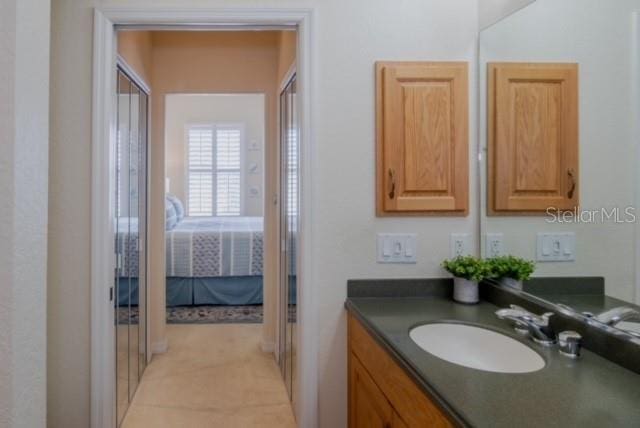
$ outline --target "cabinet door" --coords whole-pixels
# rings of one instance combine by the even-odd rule
[[[392,418],[392,428],[408,428],[408,425],[402,420],[397,412],[394,412]]]
[[[466,215],[468,211],[468,63],[396,62],[380,62],[376,64],[377,90],[377,215],[428,215],[441,214]]]
[[[550,207],[567,211],[578,206],[578,66],[574,64],[540,63],[490,63],[489,68],[489,86],[488,90],[489,108],[488,122],[489,138],[489,206],[491,214],[511,214],[518,212],[528,214],[545,214]]]
[[[391,406],[375,383],[359,361],[357,357],[351,353],[349,357],[349,428],[391,428],[394,418],[394,412]]]

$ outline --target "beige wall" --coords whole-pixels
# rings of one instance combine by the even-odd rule
[[[479,0],[479,25],[480,29],[486,28],[513,13],[520,9],[537,0]]]
[[[263,163],[265,130],[265,94],[195,94],[191,95],[171,94],[166,96],[165,131],[166,174],[170,181],[170,192],[176,196],[187,206],[187,170],[186,166],[187,140],[187,130],[189,125],[217,124],[228,124],[241,126],[243,134],[243,146],[241,150],[241,190],[242,194],[241,215],[259,217],[263,216],[264,206],[264,167]],[[251,165],[258,166],[254,173],[248,170]],[[260,192],[256,194],[249,192],[252,187]]]
[[[0,2],[0,427],[13,428],[24,427],[43,428],[46,422],[47,384],[47,363],[45,350],[47,346],[47,257],[49,253],[47,245],[49,137],[49,92],[50,2],[37,0],[7,0]],[[54,344],[58,350],[61,344]]]
[[[449,254],[449,234],[454,231],[475,234],[477,227],[477,183],[472,183],[471,214],[465,218],[376,218],[374,207],[375,124],[374,119],[374,61],[379,60],[453,60],[470,61],[471,88],[475,87],[478,13],[476,0],[407,0],[400,2],[381,0],[250,0],[239,6],[237,0],[164,0],[161,5],[180,7],[314,7],[313,80],[308,88],[313,94],[313,193],[306,196],[313,218],[313,268],[305,286],[314,291],[317,310],[317,329],[304,331],[318,342],[319,423],[322,428],[346,427],[346,328],[344,305],[348,278],[439,277],[445,275],[438,264]],[[57,255],[49,261],[49,323],[49,369],[56,375],[49,378],[49,423],[50,427],[81,428],[89,427],[90,251],[91,112],[92,108],[92,50],[93,6],[158,6],[156,0],[59,0],[53,4],[52,35],[52,153],[50,189],[55,204],[50,206],[50,247]],[[417,232],[417,263],[413,265],[382,265],[375,262],[375,235],[379,232]],[[170,53],[179,60],[199,49],[181,49],[176,42],[165,46],[155,60],[169,72],[181,68],[179,63],[166,64]],[[471,132],[470,151],[471,178],[476,174],[476,142]],[[470,91],[470,130],[476,127],[475,91]],[[180,70],[185,79],[194,82],[200,81],[198,70]],[[161,97],[156,97],[153,111],[162,107]],[[180,82],[174,92],[186,92],[184,82]],[[273,87],[276,81],[275,70],[268,84]],[[250,69],[253,59],[241,59]],[[167,92],[154,86],[154,93]],[[220,77],[219,70],[208,75]],[[153,205],[160,206],[156,195]]]

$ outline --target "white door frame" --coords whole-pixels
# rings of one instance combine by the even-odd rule
[[[239,9],[219,8],[169,8],[148,6],[131,8],[97,8],[94,16],[92,154],[91,309],[91,428],[115,428],[115,337],[113,305],[109,298],[109,291],[113,283],[115,260],[113,252],[114,174],[113,164],[115,157],[115,111],[116,25],[122,25],[230,27],[234,25],[243,26],[296,25],[298,30],[297,52],[297,75],[300,88],[298,105],[301,135],[300,162],[300,250],[297,254],[300,286],[297,366],[300,386],[297,395],[298,426],[312,428],[317,427],[317,305],[311,279],[313,254],[312,201],[314,166],[314,145],[312,127],[312,99],[314,95],[313,74],[313,8],[243,8]]]

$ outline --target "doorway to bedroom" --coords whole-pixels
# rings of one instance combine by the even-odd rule
[[[264,316],[264,280],[263,276],[264,230],[264,207],[265,93],[223,94],[182,94],[165,95],[166,235],[166,300],[168,324],[261,324]]]
[[[295,373],[296,265],[298,206],[298,142],[291,82],[295,82],[296,27],[263,30],[241,31],[230,30],[194,31],[119,29],[118,52],[121,60],[144,76],[150,89],[150,162],[149,277],[150,347],[153,357],[128,408],[118,414],[119,427],[155,426],[169,415],[177,425],[204,426],[252,426],[259,423],[281,427],[296,426],[291,404],[296,394],[294,386]]]

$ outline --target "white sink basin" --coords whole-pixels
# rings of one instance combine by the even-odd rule
[[[423,325],[413,328],[410,332],[410,337],[420,348],[437,357],[455,364],[483,371],[505,373],[526,373],[541,370],[545,365],[545,361],[539,354],[524,344],[505,335],[486,329],[469,325],[453,323],[433,323]]]

